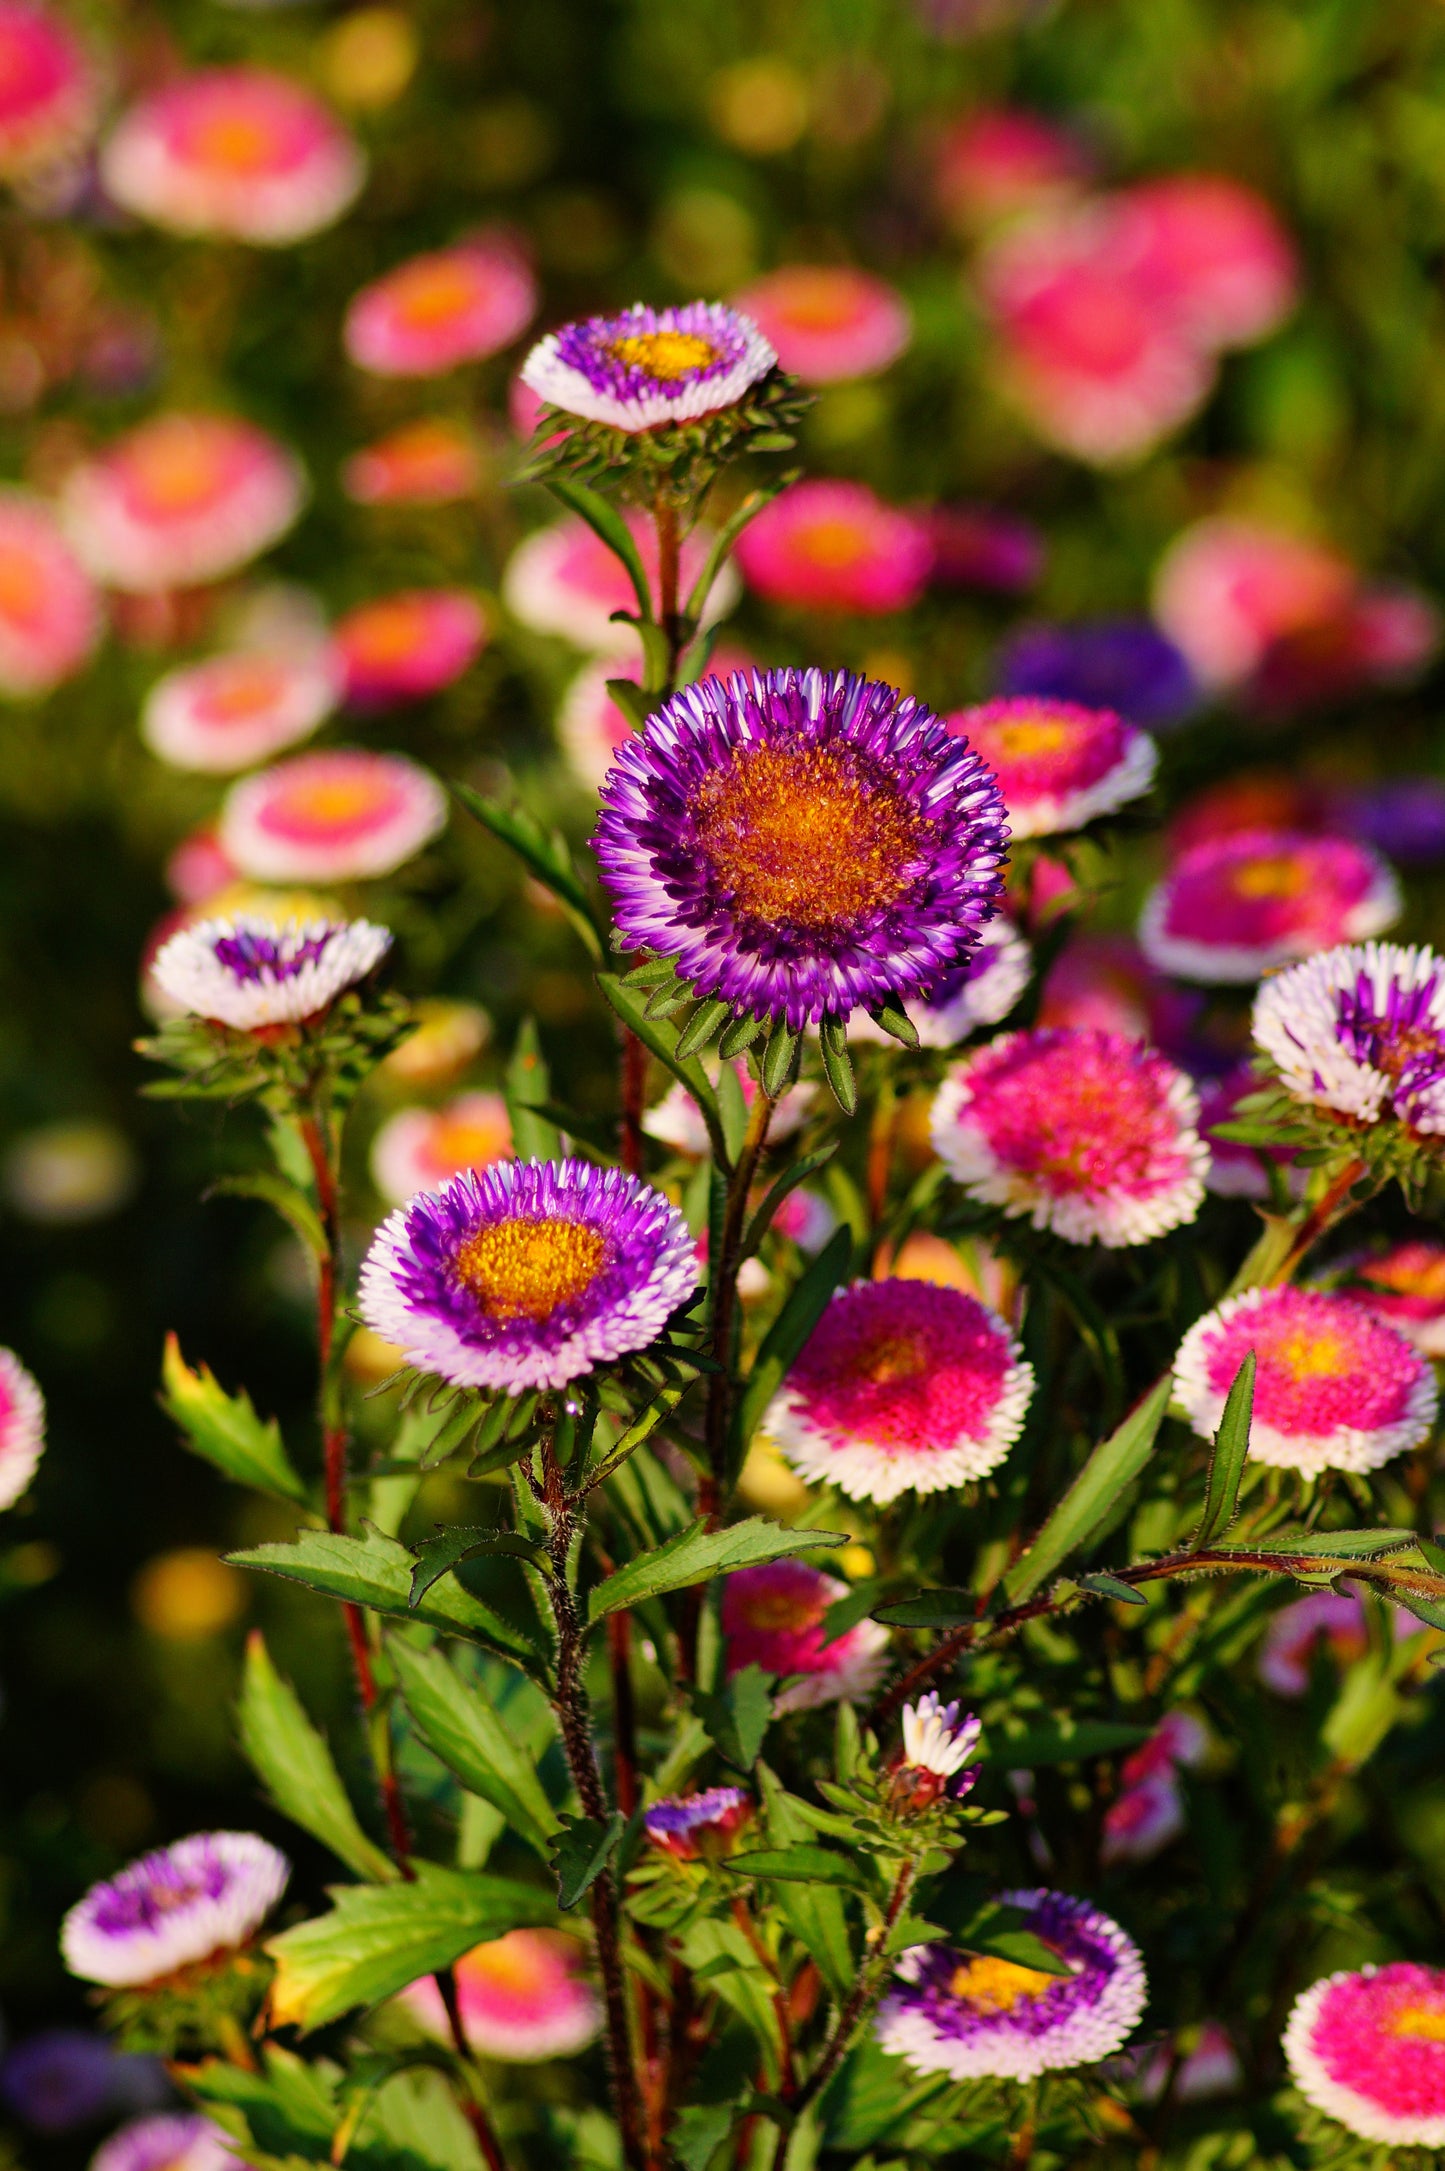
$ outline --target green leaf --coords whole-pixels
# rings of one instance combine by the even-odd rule
[[[712,1040],[732,1015],[731,1005],[719,999],[699,1002],[679,1034],[676,1045],[676,1055],[679,1060],[685,1060]]]
[[[588,1609],[589,1624],[648,1599],[745,1567],[849,1542],[848,1534],[836,1531],[787,1529],[759,1516],[717,1530],[700,1520],[659,1546],[626,1563],[592,1590]]]
[[[324,1736],[313,1726],[292,1686],[276,1672],[259,1630],[249,1637],[237,1712],[242,1749],[279,1810],[324,1845],[360,1877],[385,1883],[399,1874],[386,1853],[369,1838],[358,1821]]]
[[[667,2137],[669,2153],[685,2171],[707,2171],[714,2155],[732,2131],[740,2111],[730,2102],[689,2106],[680,2112]]]
[[[561,1149],[558,1128],[538,1112],[548,1101],[550,1093],[550,1072],[544,1059],[535,1022],[530,1016],[522,1018],[504,1078],[504,1095],[510,1125],[513,1151],[518,1159],[557,1159]]]
[[[491,1941],[517,1928],[552,1926],[558,1917],[554,1902],[543,1889],[479,1872],[461,1872],[417,1860],[412,1881],[331,1889],[333,1909],[268,1941],[265,1947],[278,1969],[271,1989],[271,2013],[276,2026],[294,2025],[306,2033],[360,2006],[371,2007],[417,1979],[450,1965],[478,1943]]]
[[[986,1730],[982,1746],[983,1761],[1010,1769],[1025,1769],[1071,1761],[1084,1761],[1136,1747],[1151,1736],[1148,1728],[1120,1722],[1064,1718],[1025,1725],[1017,1732],[991,1726]]]
[[[609,500],[577,481],[555,473],[546,477],[546,486],[558,500],[581,518],[622,563],[633,589],[642,619],[652,621],[653,605],[646,573],[636,544],[625,522]]]
[[[1273,1558],[1320,1561],[1322,1567],[1342,1559],[1370,1560],[1418,1547],[1419,1539],[1414,1531],[1397,1527],[1322,1532],[1290,1527],[1273,1530],[1258,1544],[1223,1545],[1212,1549],[1222,1553],[1267,1554]]]
[[[772,1878],[784,1881],[860,1887],[866,1885],[867,1879],[856,1857],[840,1851],[806,1844],[796,1844],[724,1857],[721,1865],[730,1872],[760,1878]]]
[[[888,1625],[924,1628],[950,1628],[980,1619],[978,1595],[972,1592],[958,1589],[941,1589],[922,1593],[878,1607],[872,1617]]]
[[[837,1150],[836,1141],[819,1151],[799,1158],[776,1179],[753,1214],[742,1247],[741,1258],[746,1259],[756,1251],[781,1205],[790,1193],[831,1161]]]
[[[778,493],[780,484],[751,491],[717,532],[686,602],[685,615],[694,622],[702,621],[712,587],[724,562],[744,529]],[[784,449],[783,445],[772,445],[759,436],[752,441],[752,451]],[[775,437],[785,437],[786,433],[765,433]]]
[[[254,1171],[223,1176],[207,1187],[204,1197],[231,1196],[253,1198],[268,1204],[291,1228],[314,1260],[325,1259],[329,1248],[327,1236],[316,1210],[304,1192],[281,1176],[267,1171]]]
[[[1030,1547],[1004,1577],[1004,1590],[1011,1603],[1020,1603],[1036,1593],[1071,1553],[1083,1547],[1109,1514],[1120,1492],[1139,1474],[1150,1456],[1172,1392],[1172,1377],[1166,1374],[1125,1418],[1115,1432],[1096,1449]]]
[[[412,1611],[445,1573],[467,1559],[483,1555],[515,1557],[531,1562],[544,1550],[541,1542],[512,1531],[500,1529],[453,1526],[431,1539],[423,1541],[415,1548],[416,1559],[409,1596],[409,1605]]]
[[[718,1053],[723,1060],[729,1061],[749,1048],[764,1029],[767,1020],[749,1013],[735,1016],[718,1041]]]
[[[738,1397],[732,1443],[732,1467],[737,1469],[769,1403],[804,1346],[852,1260],[852,1239],[849,1230],[837,1229],[797,1281],[759,1349],[742,1395]]]
[[[1194,1551],[1211,1542],[1231,1525],[1237,1513],[1240,1488],[1248,1455],[1257,1357],[1252,1349],[1247,1352],[1230,1387],[1215,1439],[1209,1465],[1203,1518],[1189,1550]]]
[[[843,1893],[836,1885],[801,1884],[787,1879],[772,1886],[771,1902],[780,1917],[817,1964],[835,1999],[845,2001],[856,1980],[856,1967],[850,1942]],[[760,1763],[756,1773],[764,1802],[767,1840],[774,1848],[811,1843],[810,1830],[798,1798],[789,1795],[766,1763]]]
[[[1078,1575],[1074,1580],[1078,1588],[1094,1595],[1133,1606],[1144,1606],[1147,1602],[1144,1594],[1118,1578],[1102,1572]]]
[[[207,1366],[192,1370],[184,1363],[175,1334],[166,1339],[162,1373],[162,1407],[183,1431],[192,1449],[229,1477],[287,1501],[304,1505],[308,1503],[307,1487],[288,1459],[276,1420],[260,1421],[246,1393],[226,1395]]]
[[[801,1049],[802,1033],[792,1029],[780,1018],[774,1020],[762,1058],[761,1079],[764,1091],[776,1100],[790,1081]]]
[[[826,1076],[835,1099],[844,1115],[851,1116],[856,1110],[857,1092],[852,1063],[848,1050],[846,1020],[825,1017],[820,1028],[820,1047]]]
[[[495,1708],[479,1688],[465,1682],[440,1650],[419,1651],[402,1637],[388,1637],[388,1648],[404,1702],[419,1736],[469,1791],[494,1805],[518,1834],[545,1860],[560,1822],[537,1777],[535,1763],[512,1734]]]
[[[907,1048],[914,1049],[920,1044],[916,1027],[901,1006],[894,1004],[885,1004],[868,1014],[879,1027]]]
[[[611,678],[606,683],[609,695],[635,729],[642,728],[651,712],[649,700],[637,683],[627,678]]]
[[[575,870],[564,840],[558,835],[549,835],[526,809],[508,809],[455,778],[448,786],[468,813],[510,849],[557,900],[587,948],[594,964],[601,964],[605,954],[603,937],[594,914],[592,901]]]
[[[598,972],[596,980],[607,1001],[648,1050],[682,1083],[697,1105],[707,1129],[715,1157],[724,1167],[729,1163],[717,1100],[700,1062],[677,1056],[677,1035],[667,1024],[649,1019],[634,990],[628,989],[618,975]]]
[[[573,1910],[606,1867],[626,1828],[626,1820],[620,1811],[614,1811],[605,1822],[581,1816],[563,1817],[551,1849],[551,1859],[557,1875],[558,1903],[563,1910]]]
[[[716,1749],[729,1763],[746,1772],[755,1764],[773,1714],[772,1689],[775,1677],[752,1663],[731,1677],[716,1695],[694,1690],[692,1703]]]

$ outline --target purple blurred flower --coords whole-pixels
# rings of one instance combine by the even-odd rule
[[[61,2027],[39,2031],[17,2042],[0,2064],[0,2095],[13,2115],[36,2133],[57,2134],[75,2130],[119,2108],[138,2109],[165,2101],[168,2090],[162,2069],[156,2059],[119,2053],[105,2037],[85,2029]]]
[[[1070,624],[1038,623],[1022,627],[998,650],[993,672],[995,691],[1006,696],[1038,695],[1092,707],[1113,709],[1139,725],[1164,729],[1181,721],[1198,702],[1199,691],[1185,659],[1177,647],[1144,618],[1083,620]]]
[[[1338,823],[1356,837],[1403,864],[1424,866],[1445,858],[1445,782],[1432,776],[1398,776],[1340,795],[1335,812]]]
[[[932,584],[947,588],[975,588],[1003,594],[1016,594],[1033,586],[1041,575],[1046,554],[1043,537],[1031,522],[1006,511],[978,503],[961,503],[936,507],[927,516],[928,535],[933,549]]]

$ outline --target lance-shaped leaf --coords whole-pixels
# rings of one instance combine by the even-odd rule
[[[739,1469],[748,1445],[771,1399],[807,1341],[838,1284],[846,1273],[852,1254],[852,1237],[846,1229],[837,1229],[799,1279],[761,1344],[746,1387],[738,1400],[733,1432],[732,1467]]]
[[[716,1530],[701,1519],[656,1548],[629,1561],[592,1590],[588,1611],[589,1623],[653,1598],[740,1568],[850,1542],[848,1533],[825,1530],[787,1529],[764,1518],[756,1517]]]
[[[594,914],[593,904],[574,867],[564,839],[558,834],[548,834],[532,814],[523,809],[509,809],[456,779],[449,786],[463,807],[517,856],[556,899],[597,965],[605,955],[603,937]]]
[[[1016,1730],[1005,1732],[1001,1726],[988,1726],[982,1742],[981,1759],[988,1764],[1016,1769],[1101,1757],[1138,1746],[1149,1738],[1151,1729],[1121,1721],[1065,1718],[1025,1722]]]
[[[182,1430],[193,1450],[229,1477],[287,1501],[305,1505],[308,1501],[307,1487],[288,1459],[276,1420],[260,1420],[246,1394],[227,1395],[206,1365],[192,1371],[183,1360],[175,1334],[167,1336],[163,1359],[161,1405]]]
[[[1098,1446],[1028,1550],[1013,1566],[1003,1581],[1008,1600],[1018,1604],[1036,1593],[1069,1555],[1083,1547],[1111,1511],[1120,1492],[1141,1472],[1151,1453],[1171,1394],[1172,1378],[1166,1374],[1130,1412],[1112,1435]]]
[[[638,548],[626,523],[609,500],[580,482],[554,473],[547,476],[546,486],[558,500],[585,521],[621,562],[628,575],[643,619],[650,620],[654,614],[647,577]]]
[[[456,1962],[468,1949],[519,1928],[554,1925],[558,1914],[550,1894],[540,1888],[478,1872],[461,1872],[418,1860],[412,1882],[332,1888],[333,1910],[270,1939],[265,1948],[277,1966],[270,2001],[273,2022],[309,2032],[356,2008],[373,2006],[417,1979]]]
[[[283,1176],[267,1171],[254,1171],[223,1176],[212,1183],[204,1193],[207,1200],[219,1196],[247,1197],[265,1202],[287,1223],[315,1261],[324,1259],[328,1250],[328,1239],[319,1215],[304,1191]]]
[[[531,1017],[522,1019],[504,1078],[504,1095],[511,1132],[513,1150],[518,1159],[554,1159],[560,1155],[560,1140],[557,1126],[538,1112],[547,1104],[551,1089],[550,1072],[543,1055],[535,1022]]]
[[[749,1771],[756,1761],[773,1714],[772,1690],[776,1677],[752,1663],[730,1678],[715,1695],[694,1689],[692,1703],[715,1747],[730,1764],[743,1771]]]
[[[1257,1360],[1254,1350],[1247,1351],[1227,1396],[1210,1459],[1203,1515],[1191,1551],[1210,1543],[1230,1527],[1237,1513],[1239,1493],[1248,1455]]]
[[[399,1874],[386,1854],[368,1837],[358,1821],[324,1736],[313,1726],[292,1686],[276,1672],[259,1631],[249,1637],[242,1686],[237,1708],[242,1749],[280,1811],[330,1849],[344,1863],[364,1879],[387,1882]]]
[[[700,1062],[695,1058],[680,1058],[677,1054],[678,1032],[668,1021],[647,1017],[645,1001],[616,974],[598,973],[597,982],[608,1003],[646,1048],[682,1083],[695,1102],[704,1121],[715,1158],[726,1167],[729,1161],[718,1101]]]
[[[729,1871],[742,1875],[815,1884],[827,1884],[863,1888],[868,1881],[865,1871],[854,1855],[837,1850],[806,1844],[758,1850],[724,1857],[722,1866]]]
[[[493,1705],[479,1689],[463,1680],[441,1651],[419,1651],[400,1637],[391,1637],[387,1645],[408,1712],[422,1741],[446,1764],[466,1789],[492,1804],[544,1860],[559,1821],[537,1777],[534,1761],[516,1740]]]
[[[551,1851],[551,1859],[556,1873],[559,1905],[564,1911],[575,1908],[606,1867],[623,1836],[627,1822],[621,1811],[613,1811],[605,1821],[581,1816],[563,1818]]]

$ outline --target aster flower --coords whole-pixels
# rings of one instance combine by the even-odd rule
[[[502,580],[502,598],[511,616],[528,629],[562,638],[577,648],[600,656],[634,658],[640,654],[635,627],[614,620],[615,613],[637,614],[637,597],[619,559],[579,517],[569,516],[526,537],[509,558]],[[658,587],[658,549],[654,523],[636,508],[622,514],[655,595]],[[687,595],[701,573],[714,535],[704,526],[695,526],[681,542],[678,589]],[[742,591],[736,568],[729,559],[713,583],[701,622],[713,626],[732,611]]]
[[[1139,923],[1139,944],[1157,970],[1216,985],[1245,983],[1311,952],[1378,934],[1398,918],[1403,902],[1391,869],[1371,848],[1345,838],[1254,830],[1204,841],[1186,850],[1147,898]]]
[[[918,515],[886,503],[863,483],[830,479],[811,479],[791,484],[745,527],[736,545],[737,562],[749,587],[770,601],[807,610],[868,616],[908,610],[925,592],[934,556],[927,523]]]
[[[1036,584],[1045,564],[1046,546],[1038,528],[1019,516],[991,505],[954,502],[929,509],[925,519],[932,551],[930,583],[933,587],[975,589],[1006,595],[1018,594]]]
[[[694,1099],[678,1082],[643,1116],[643,1129],[651,1136],[687,1154],[700,1157],[710,1151],[708,1135]],[[777,1100],[769,1126],[769,1141],[774,1144],[796,1133],[806,1122],[818,1098],[817,1088],[807,1081],[789,1087]],[[746,1106],[751,1109],[759,1089],[741,1057],[731,1064]],[[715,1086],[721,1073],[721,1065],[708,1064],[710,1080]]]
[[[93,2156],[88,2171],[244,2171],[243,2160],[232,2151],[226,2135],[206,2117],[190,2113],[163,2113],[130,2121],[107,2139]]]
[[[1295,2085],[1310,2104],[1358,2136],[1395,2147],[1445,2148],[1445,1970],[1404,1961],[1328,1975],[1303,1992],[1294,2004],[1283,2037],[1284,2054]]]
[[[1063,624],[1038,623],[1024,626],[1005,640],[994,661],[994,682],[1001,696],[1016,697],[1031,695],[1116,711],[1140,726],[1157,730],[1177,725],[1197,703],[1200,693],[1186,660],[1176,645],[1144,618],[1106,618]]]
[[[1178,1055],[1192,1046],[1192,1030],[1204,999],[1194,991],[1176,987],[1154,971],[1131,936],[1088,933],[1076,934],[1055,960],[1045,980],[1038,1021],[1041,1026],[1093,1028],[1134,1040],[1145,1040]]]
[[[1294,308],[1299,288],[1299,264],[1294,246],[1269,201],[1232,177],[1207,173],[1178,173],[1159,177],[1122,192],[1115,200],[1142,274],[1205,349],[1250,346],[1275,330]]]
[[[438,417],[426,417],[400,427],[354,453],[342,466],[342,487],[354,502],[369,505],[440,505],[458,502],[474,495],[483,480],[483,464],[479,442],[464,425]]]
[[[604,2021],[601,2001],[586,1975],[586,1955],[578,1939],[552,1930],[519,1929],[470,1950],[454,1965],[457,1999],[465,2036],[476,2054],[507,2062],[532,2062],[575,2055],[595,2039]],[[450,2041],[448,2017],[434,1977],[428,1976],[410,1985],[400,1996],[416,2020],[431,2034]]]
[[[691,421],[734,406],[777,365],[776,352],[755,324],[740,312],[722,305],[696,302],[659,311],[639,303],[615,316],[600,316],[569,324],[546,336],[528,355],[521,372],[522,381],[546,406],[630,434],[673,422]]]
[[[487,1044],[491,1030],[490,1018],[479,1005],[449,998],[422,998],[413,1005],[418,1025],[385,1056],[380,1069],[384,1077],[410,1089],[438,1087],[454,1081]]]
[[[963,1772],[977,1747],[982,1731],[981,1722],[971,1713],[959,1720],[960,1705],[956,1700],[944,1705],[935,1691],[921,1697],[917,1705],[905,1704],[901,1716],[905,1768],[947,1778]]]
[[[0,7],[0,176],[9,181],[28,176],[79,148],[93,128],[98,105],[98,87],[91,61],[67,22],[57,13],[26,0],[4,0]]]
[[[474,595],[463,589],[421,589],[397,592],[362,604],[343,616],[334,627],[334,645],[344,676],[346,700],[356,708],[377,708],[426,697],[454,683],[470,668],[484,647],[488,629],[484,611]]]
[[[150,971],[161,991],[181,1009],[242,1031],[311,1019],[328,1009],[340,994],[373,972],[392,946],[389,931],[363,920],[348,922],[311,921],[278,929],[272,922],[260,918],[205,919],[173,935],[153,960]]]
[[[738,1830],[753,1816],[753,1805],[745,1789],[733,1786],[717,1786],[689,1796],[662,1797],[646,1810],[643,1822],[647,1837],[662,1850],[681,1860],[691,1860],[728,1851]]]
[[[942,977],[924,998],[914,998],[904,1007],[923,1047],[952,1049],[979,1028],[996,1024],[1012,1010],[1028,983],[1032,967],[1030,948],[1009,919],[1000,914],[981,927],[977,947],[967,964]],[[885,1043],[889,1038],[864,1011],[854,1011],[848,1022],[850,1038],[863,1042]]]
[[[609,690],[608,680],[620,677],[640,686],[643,673],[641,657],[634,659],[599,659],[585,665],[565,690],[556,718],[556,732],[562,748],[577,776],[592,790],[599,790],[619,750],[631,739],[636,728],[634,720],[620,708]],[[753,658],[736,646],[721,646],[700,679],[720,680],[753,667]]]
[[[0,1510],[12,1506],[26,1490],[38,1465],[45,1443],[45,1405],[38,1384],[11,1350],[0,1348]]]
[[[1143,1862],[1153,1858],[1184,1832],[1186,1821],[1184,1799],[1172,1768],[1152,1773],[1123,1788],[1109,1805],[1104,1816],[1099,1855],[1101,1866],[1114,1867],[1123,1862]]]
[[[912,334],[911,312],[897,291],[880,278],[851,266],[785,265],[755,282],[739,298],[739,305],[775,350],[778,365],[806,383],[821,384],[867,377],[887,369],[908,347]]]
[[[292,79],[262,68],[239,66],[197,70],[149,94],[123,116],[101,150],[101,178],[113,201],[149,222],[179,233],[227,236],[257,245],[282,246],[302,240],[334,223],[354,200],[365,178],[365,162],[357,146],[320,101]]]
[[[387,874],[415,855],[445,827],[448,810],[444,791],[431,775],[403,757],[339,747],[299,756],[233,785],[223,805],[219,832],[222,848],[244,874],[263,882],[326,882],[365,879]]]
[[[1070,1896],[1037,1889],[1003,1893],[1002,1904],[1022,1911],[1022,1927],[1048,1945],[1070,1969],[1064,1976],[1047,1974],[986,1955],[968,1955],[940,1943],[913,1948],[900,1959],[894,1988],[880,2007],[876,2032],[884,2050],[902,2057],[916,2073],[944,2072],[957,2081],[991,2077],[1031,2080],[1044,2072],[1095,2063],[1120,2048],[1140,2018],[1147,1994],[1143,1960],[1133,1941],[1109,1916]]]
[[[538,296],[533,274],[513,244],[495,237],[478,237],[456,246],[415,256],[361,290],[349,304],[343,328],[343,343],[352,362],[383,377],[431,377],[495,354],[519,336],[536,312]]]
[[[1198,1099],[1187,1077],[1155,1051],[1113,1033],[1084,1029],[1044,1028],[1002,1036],[952,1070],[934,1101],[932,1143],[952,1176],[972,1194],[1077,1243],[1098,1242],[1110,1248],[1141,1243],[1193,1219],[1201,1203],[1209,1150],[1197,1134]]]
[[[1424,1237],[1405,1239],[1381,1253],[1351,1262],[1352,1282],[1341,1291],[1399,1329],[1423,1355],[1437,1360],[1445,1359],[1445,1244]]]
[[[49,506],[27,492],[0,488],[0,695],[21,700],[41,695],[75,674],[88,660],[101,636],[102,620],[99,598],[61,531]],[[4,51],[4,15],[0,7],[0,62]]]
[[[201,773],[232,774],[247,769],[309,736],[333,712],[341,692],[341,677],[335,657],[319,644],[305,652],[291,653],[239,648],[169,672],[153,685],[143,705],[140,734],[152,752],[175,768]]]
[[[950,736],[922,703],[846,673],[779,669],[686,688],[661,707],[620,754],[604,788],[595,850],[626,946],[671,958],[698,994],[760,1019],[784,1017],[793,1030],[916,995],[968,960],[996,898],[1006,833],[999,796],[979,758]]]
[[[504,1162],[464,1173],[397,1210],[379,1230],[362,1269],[359,1306],[366,1324],[406,1351],[407,1363],[457,1383],[508,1393],[564,1385],[603,1363],[645,1348],[698,1285],[692,1237],[681,1217],[659,1192],[621,1171],[567,1159],[556,1163]]]
[[[776,1676],[795,1677],[773,1700],[777,1715],[839,1701],[864,1702],[882,1678],[887,1656],[888,1630],[868,1618],[828,1641],[824,1618],[830,1606],[848,1595],[848,1585],[792,1557],[739,1570],[725,1578],[720,1614],[728,1678],[753,1664]]]
[[[91,574],[108,586],[137,594],[194,587],[228,574],[269,548],[295,523],[305,499],[305,477],[293,456],[264,432],[234,417],[200,413],[167,412],[148,419],[70,473],[61,492],[62,513],[75,550]]]
[[[246,1943],[279,1898],[291,1871],[286,1858],[257,1835],[243,1832],[199,1833],[143,1856],[113,1878],[96,1883],[67,1914],[61,1931],[61,1950],[69,1971],[84,1979],[117,1988],[147,1984]]]
[[[1261,1646],[1257,1666],[1260,1679],[1278,1695],[1292,1699],[1303,1697],[1309,1690],[1312,1660],[1317,1649],[1323,1644],[1342,1669],[1365,1655],[1370,1643],[1363,1603],[1353,1591],[1314,1590],[1272,1614]]]
[[[1341,1295],[1284,1286],[1253,1289],[1226,1300],[1195,1323],[1186,1335],[1175,1360],[1175,1396],[1199,1436],[1214,1437],[1231,1384],[1247,1352],[1258,1357],[1249,1452],[1255,1460],[1316,1475],[1329,1468],[1361,1472],[1376,1469],[1430,1436],[1439,1399],[1433,1368],[1397,1329]]]
[[[1264,524],[1226,516],[1212,516],[1191,525],[1174,538],[1159,565],[1154,582],[1154,615],[1201,683],[1212,690],[1238,686],[1252,677],[1273,645],[1282,638],[1330,623],[1349,603],[1355,583],[1354,570],[1340,554],[1322,544]]]
[[[393,1204],[404,1205],[419,1192],[435,1189],[463,1171],[483,1167],[512,1155],[511,1125],[504,1098],[493,1092],[472,1092],[459,1097],[441,1109],[410,1107],[399,1110],[381,1126],[372,1144],[370,1160],[372,1179],[381,1195]]]
[[[856,1284],[834,1295],[762,1420],[762,1429],[803,1479],[836,1484],[848,1497],[888,1504],[908,1490],[925,1493],[954,1488],[983,1476],[1001,1463],[1022,1429],[1035,1378],[1005,1322],[968,1294],[922,1281],[896,1279]]]
[[[1254,1042],[1278,1068],[1292,1097],[1368,1124],[1393,1117],[1413,1131],[1430,1136],[1445,1133],[1445,963],[1429,947],[1368,942],[1334,948],[1267,980],[1254,1000]]]
[[[1152,786],[1158,750],[1150,736],[1113,711],[1093,709],[1066,702],[1027,696],[1001,699],[956,712],[945,718],[949,729],[970,742],[993,771],[1004,798],[1012,836],[1022,838],[1074,830],[1140,796]]]
[[[1093,163],[1082,140],[1056,123],[1023,108],[982,107],[951,127],[941,140],[935,168],[934,187],[939,206],[952,225],[968,236],[994,223],[1076,195],[1090,177]]]

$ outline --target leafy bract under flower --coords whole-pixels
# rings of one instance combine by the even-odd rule
[[[1296,2001],[1284,2033],[1283,2048],[1294,2083],[1313,2106],[1363,2138],[1400,2147],[1445,2148],[1445,1970],[1403,1961],[1330,1975],[1312,1985]]]
[[[539,342],[522,366],[521,381],[547,404],[573,415],[629,433],[697,418],[731,406],[776,366],[777,353],[750,319],[725,305],[696,302],[659,311],[639,303],[615,316],[595,317],[566,325]]]
[[[1369,942],[1336,947],[1266,981],[1255,1000],[1252,1029],[1257,1046],[1276,1064],[1292,1097],[1370,1124],[1392,1116],[1411,1130],[1425,1135],[1445,1134],[1445,961],[1427,946]]]
[[[291,1868],[285,1857],[256,1834],[224,1831],[196,1834],[142,1857],[113,1878],[96,1883],[66,1916],[61,1935],[62,1955],[72,1974],[113,1988],[146,1984],[246,1942],[283,1892]]]
[[[998,791],[978,757],[919,702],[851,674],[777,668],[686,688],[665,704],[620,753],[605,783],[595,849],[626,946],[668,956],[697,993],[762,1018],[783,1017],[793,1029],[920,994],[970,958],[997,898],[1007,832]]]

